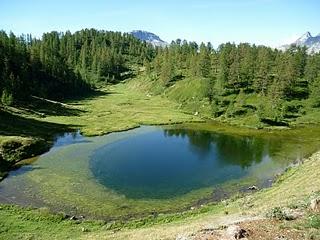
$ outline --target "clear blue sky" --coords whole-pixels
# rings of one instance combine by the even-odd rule
[[[103,0],[53,0],[0,0],[0,29],[7,31],[12,31],[17,34],[30,33],[37,36],[41,36],[43,32],[47,32],[52,30],[63,31],[69,30],[73,32],[85,28],[93,28],[117,31],[128,31],[139,29],[153,32],[166,41],[179,38],[201,42],[211,41],[216,46],[221,43],[229,41],[233,42],[247,42],[275,46],[292,40],[309,30],[314,35],[320,34],[320,0],[210,0]]]

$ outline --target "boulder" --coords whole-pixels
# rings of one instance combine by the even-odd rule
[[[312,198],[310,205],[310,209],[314,212],[320,212],[320,197],[317,198],[313,199]]]
[[[192,238],[188,237],[190,236],[184,235],[178,235],[176,238],[176,240],[192,240]]]
[[[285,216],[285,220],[291,221],[289,220],[295,220],[303,216],[303,213],[301,211],[294,209],[289,209],[285,208],[283,211],[283,212]]]
[[[254,185],[249,187],[248,186],[248,190],[258,190],[258,187]]]
[[[230,239],[242,239],[247,237],[248,236],[248,232],[240,227],[241,226],[235,225],[231,225],[227,228],[226,233]]]

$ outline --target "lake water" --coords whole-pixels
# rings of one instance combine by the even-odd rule
[[[167,198],[187,193],[193,190],[205,187],[214,186],[230,180],[240,179],[257,170],[273,162],[269,155],[273,145],[268,141],[254,137],[237,137],[213,132],[181,129],[167,129],[155,128],[154,131],[135,136],[106,145],[96,150],[90,159],[90,168],[94,176],[100,183],[121,193],[130,198]],[[273,170],[269,168],[269,177],[272,177]],[[261,176],[262,180],[267,176]]]
[[[39,207],[48,207],[53,210],[104,218],[107,216],[120,217],[147,215],[155,211],[160,212],[178,211],[203,202],[218,200],[224,197],[246,189],[254,184],[260,187],[270,186],[271,182],[275,175],[281,172],[292,163],[317,150],[320,142],[320,128],[316,126],[296,130],[276,131],[267,131],[245,130],[224,128],[217,124],[207,123],[205,124],[190,124],[166,126],[144,126],[132,130],[94,137],[85,137],[78,133],[67,133],[57,136],[54,144],[50,151],[40,156],[29,164],[11,172],[7,178],[0,182],[0,202],[6,202]]]

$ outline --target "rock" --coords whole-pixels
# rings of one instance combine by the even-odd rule
[[[281,235],[280,236],[276,236],[275,240],[287,240],[287,238],[285,236]]]
[[[248,190],[258,190],[258,187],[254,185],[249,187],[248,186]]]
[[[239,227],[241,226],[235,225],[231,225],[227,228],[226,233],[230,239],[242,239],[247,237],[248,235],[247,231],[241,228]]]
[[[185,235],[178,235],[176,238],[176,240],[190,240],[193,239]]]
[[[318,197],[319,198],[312,199],[310,205],[310,209],[315,212],[320,212],[320,198]]]
[[[303,216],[303,212],[298,209],[293,209],[276,207],[272,209],[272,210],[267,213],[267,217],[279,220],[285,220],[289,221],[294,220]]]
[[[283,211],[283,212],[285,216],[285,220],[291,221],[292,220],[296,220],[298,218],[303,216],[303,213],[300,212],[296,210],[290,209],[285,208]]]

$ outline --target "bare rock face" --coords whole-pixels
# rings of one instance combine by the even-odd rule
[[[248,235],[247,231],[243,229],[236,225],[232,225],[227,228],[226,233],[230,240],[233,239],[245,239]]]
[[[310,209],[315,212],[319,213],[320,211],[320,197],[316,198],[311,200]]]

